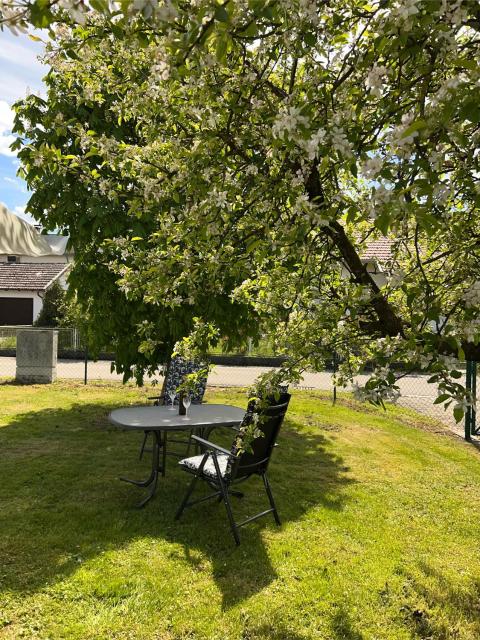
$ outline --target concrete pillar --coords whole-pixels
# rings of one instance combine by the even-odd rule
[[[28,329],[17,331],[16,364],[16,381],[22,383],[50,383],[55,381],[57,377],[57,363],[58,331],[45,329],[43,330],[35,330]]]

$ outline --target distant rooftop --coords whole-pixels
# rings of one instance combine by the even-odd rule
[[[65,254],[67,249],[68,237],[54,234],[43,235],[32,225],[17,216],[8,210],[6,206],[0,203],[0,254],[4,254],[35,257],[52,256],[60,256]]]
[[[361,254],[362,261],[367,262],[375,260],[381,262],[388,261],[391,257],[391,252],[392,240],[384,237],[367,243],[365,249]]]
[[[57,279],[66,272],[70,265],[63,263],[11,263],[0,263],[0,290],[23,290],[36,291],[45,290]]]

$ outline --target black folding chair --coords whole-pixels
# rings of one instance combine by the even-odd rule
[[[165,376],[165,381],[162,391],[162,395],[147,398],[155,401],[152,403],[156,406],[162,406],[170,403],[170,393],[176,393],[176,390],[183,381],[186,375],[191,373],[195,373],[205,368],[206,364],[196,361],[188,360],[178,357],[173,357],[169,362]],[[206,375],[199,383],[197,389],[192,395],[192,404],[201,404],[205,393],[207,381]],[[191,432],[188,440],[170,439],[170,443],[185,444],[187,445],[186,455],[188,455],[190,448],[192,432]],[[144,454],[149,432],[145,432],[140,451],[139,457],[141,460]],[[164,458],[167,454],[166,449],[166,442],[164,442]],[[174,401],[174,405],[178,405],[178,394]],[[164,440],[166,440],[166,434],[164,434]]]
[[[183,459],[179,463],[184,470],[191,473],[193,477],[175,517],[179,520],[185,508],[215,498],[224,502],[231,530],[237,545],[240,545],[239,528],[263,516],[272,513],[277,524],[281,524],[267,476],[267,471],[271,455],[291,397],[288,393],[282,393],[276,402],[273,398],[268,406],[259,410],[258,426],[263,435],[252,440],[250,452],[243,451],[243,444],[249,427],[252,423],[256,407],[251,403],[233,443],[230,451],[195,435],[191,437],[205,450],[203,454]],[[244,494],[232,489],[232,486],[249,478],[255,474],[261,476],[270,504],[270,508],[240,522],[235,522],[229,497],[234,494],[240,497]],[[214,493],[190,502],[189,499],[199,479],[205,481],[214,489]]]

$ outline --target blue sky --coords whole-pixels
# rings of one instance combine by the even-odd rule
[[[28,215],[24,214],[24,209],[29,197],[25,183],[16,176],[18,161],[15,155],[8,148],[13,139],[11,132],[13,116],[11,106],[16,100],[25,96],[28,90],[44,94],[42,79],[48,69],[38,61],[37,57],[42,54],[43,48],[42,43],[33,41],[26,35],[15,36],[8,31],[0,31],[0,200],[13,212],[30,221],[33,221]]]

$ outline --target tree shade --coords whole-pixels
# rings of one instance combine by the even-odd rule
[[[441,0],[372,3],[332,2],[167,3],[125,18],[91,13],[84,25],[58,27],[48,57],[47,99],[31,96],[17,104],[16,128],[24,174],[34,193],[28,206],[46,225],[68,229],[78,260],[70,280],[96,327],[99,343],[107,338],[117,346],[119,368],[127,373],[152,365],[195,325],[203,339],[224,335],[233,344],[267,331],[275,336],[279,350],[292,356],[285,374],[295,378],[300,367],[318,368],[334,349],[341,358],[340,382],[350,379],[363,363],[374,360],[378,365],[361,395],[377,403],[396,396],[394,361],[431,372],[442,402],[455,401],[458,419],[470,400],[461,383],[456,358],[478,359],[480,285],[478,281],[479,189],[479,11],[477,2],[446,3]],[[381,288],[360,258],[367,242],[383,235],[392,239],[392,257],[383,265],[388,281]]]

